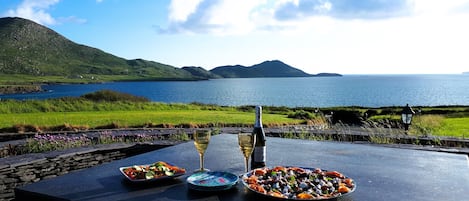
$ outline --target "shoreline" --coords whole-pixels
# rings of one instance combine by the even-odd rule
[[[34,84],[32,85],[0,85],[0,95],[7,95],[20,94],[24,94],[31,93],[31,94],[35,93],[44,92],[41,85]]]
[[[94,81],[70,82],[38,82],[40,83],[35,82],[28,84],[21,82],[16,84],[16,83],[11,84],[7,83],[0,83],[0,95],[5,95],[28,94],[32,94],[44,92],[48,92],[41,87],[44,85],[57,85],[78,84],[82,85],[91,84],[99,84],[117,82],[160,82],[183,81],[188,81],[186,82],[195,81],[199,81],[210,80],[208,79],[195,79],[173,78],[149,78],[147,79],[128,79],[116,80]]]

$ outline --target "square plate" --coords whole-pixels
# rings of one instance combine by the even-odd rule
[[[136,165],[128,166],[119,168],[120,171],[129,181],[134,182],[148,182],[155,181],[172,178],[178,177],[185,174],[186,173],[185,169],[181,168],[165,162],[159,161],[152,164]],[[147,173],[150,172],[150,166],[154,165],[159,163],[162,164],[166,164],[165,167],[169,167],[176,168],[177,171],[170,171],[174,174],[169,176],[164,173],[164,171],[153,170],[153,173],[158,173],[163,174],[160,176],[158,176],[147,179],[148,178],[132,178],[130,175],[126,174],[126,170],[130,168],[133,168],[135,172],[136,167],[137,167],[143,170],[139,171],[137,171],[144,175],[147,174],[152,174],[152,173]]]

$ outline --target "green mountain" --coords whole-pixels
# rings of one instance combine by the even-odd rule
[[[240,65],[228,66],[223,66],[217,67],[209,71],[215,74],[219,75],[225,78],[243,78],[266,77],[301,77],[324,76],[342,76],[338,74],[328,73],[323,73],[315,75],[309,74],[303,71],[288,65],[282,62],[277,60],[271,61],[265,61],[259,64],[254,65],[248,67]]]
[[[341,76],[336,74],[311,75],[277,60],[264,62],[249,67],[241,66],[222,66],[208,71],[200,67],[190,67],[178,68],[157,62],[140,59],[127,60],[86,45],[77,44],[52,30],[27,19],[12,17],[0,18],[0,83],[24,84],[33,83],[68,82],[84,82],[138,80],[192,80],[226,78],[271,77],[293,77],[326,76]]]
[[[168,65],[140,59],[128,60],[112,55],[101,50],[83,45],[77,44],[71,41],[52,30],[29,20],[18,18],[8,18],[0,18],[0,74],[9,75],[52,76],[62,76],[68,79],[81,79],[85,76],[99,77],[100,75],[113,76],[117,79],[125,79],[129,80],[140,79],[156,80],[161,79],[195,79],[192,74],[184,70]]]
[[[187,71],[191,73],[194,76],[203,79],[213,79],[222,78],[222,76],[216,74],[206,70],[204,68],[200,67],[183,67],[182,69]]]

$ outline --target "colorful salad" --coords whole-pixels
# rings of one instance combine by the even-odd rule
[[[356,186],[353,180],[336,171],[327,171],[316,168],[317,169],[312,169],[296,167],[287,167],[279,166],[272,168],[265,168],[255,169],[243,176],[243,182],[246,187],[255,192],[269,196],[280,198],[299,200],[315,200],[330,199],[342,196],[355,190]]]
[[[149,165],[136,165],[128,167],[121,168],[121,172],[128,178],[131,180],[147,180],[159,178],[179,176],[180,175],[185,174],[186,170],[182,168],[168,164],[168,163],[161,161],[159,161]]]

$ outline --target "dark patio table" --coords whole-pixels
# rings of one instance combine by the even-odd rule
[[[410,200],[415,201],[422,200],[469,200],[469,164],[467,155],[463,155],[426,151],[391,148],[360,144],[301,140],[274,138],[267,138],[267,166],[282,165],[308,167],[316,167],[328,170],[336,170],[354,179],[357,185],[356,191],[337,200],[375,201],[380,200]],[[63,200],[86,201],[95,200],[124,201],[137,200],[141,201],[150,200],[264,200],[268,198],[246,190],[240,181],[233,189],[227,191],[204,193],[190,190],[185,180],[199,165],[199,158],[192,142],[185,143],[128,158],[24,186],[15,189],[17,200]],[[222,134],[213,137],[206,152],[205,160],[206,167],[212,170],[226,171],[241,175],[243,169],[243,159],[237,144],[237,136],[233,134]],[[187,169],[187,174],[177,178],[150,183],[140,184],[128,182],[119,171],[119,167],[137,164],[148,164],[157,161],[166,161]]]

